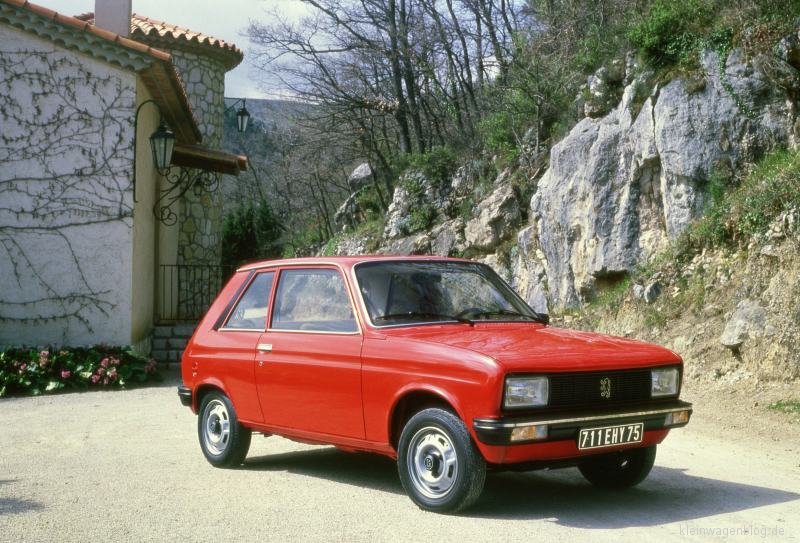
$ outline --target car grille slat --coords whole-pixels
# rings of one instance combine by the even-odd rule
[[[641,370],[555,374],[550,374],[550,399],[549,406],[554,407],[573,407],[614,405],[633,402],[650,400],[651,380],[651,370]],[[601,396],[602,388],[601,383],[602,379],[608,379],[610,383],[610,397]]]

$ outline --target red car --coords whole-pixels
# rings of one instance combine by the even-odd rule
[[[683,366],[680,356],[666,349],[637,341],[551,327],[546,316],[534,312],[489,266],[465,260],[434,257],[345,257],[296,259],[264,262],[241,267],[220,293],[197,328],[183,355],[180,400],[198,414],[198,433],[202,452],[213,466],[235,466],[244,462],[253,432],[278,435],[304,442],[331,444],[344,450],[373,452],[396,458],[403,488],[422,509],[453,512],[471,505],[481,493],[487,469],[529,469],[576,466],[591,483],[604,488],[626,488],[643,481],[653,465],[657,447],[672,428],[688,424],[692,405],[678,400]]]

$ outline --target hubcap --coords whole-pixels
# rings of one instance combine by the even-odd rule
[[[230,437],[230,423],[227,408],[222,401],[215,399],[208,403],[205,410],[204,417],[205,422],[203,435],[205,447],[210,454],[217,456],[224,453],[228,445]]]
[[[433,499],[440,499],[445,497],[454,487],[458,471],[458,458],[449,436],[441,429],[434,427],[427,427],[418,431],[411,440],[408,447],[407,466],[411,481],[417,491],[428,498]]]

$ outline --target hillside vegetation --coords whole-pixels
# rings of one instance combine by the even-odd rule
[[[240,260],[272,254],[428,253],[469,257],[493,265],[537,311],[550,311],[555,322],[668,344],[686,357],[689,378],[723,383],[795,382],[800,376],[800,210],[800,122],[796,105],[800,90],[800,1],[710,0],[507,1],[483,0],[332,2],[314,0],[317,18],[275,25],[252,24],[249,35],[261,52],[264,69],[280,76],[285,89],[310,104],[275,141],[278,159],[270,163],[271,175],[288,180],[281,195],[258,200],[273,209],[278,227],[268,229],[259,253],[237,255]],[[776,405],[792,407],[796,390]],[[318,41],[303,41],[312,30]]]
[[[249,200],[261,201],[258,186],[272,188],[269,204],[284,228],[281,241],[287,255],[315,252],[343,227],[335,221],[336,210],[348,195],[347,175],[359,162],[371,163],[374,181],[361,189],[355,202],[360,220],[355,225],[370,235],[379,232],[399,179],[410,169],[432,170],[451,176],[459,165],[477,160],[489,180],[507,165],[514,169],[522,191],[530,193],[546,162],[546,151],[582,117],[594,94],[586,83],[588,75],[635,50],[642,71],[664,81],[697,73],[701,51],[710,48],[724,53],[740,46],[752,55],[772,48],[791,28],[800,11],[799,0],[687,0],[611,0],[599,3],[576,0],[445,0],[381,1],[368,3],[308,1],[313,16],[302,20],[250,25],[249,34],[264,73],[279,84],[274,88],[314,107],[294,109],[290,125],[262,126],[269,142],[256,133],[252,142],[236,146],[251,155],[270,154],[274,158],[254,173],[253,187],[231,196],[246,208]],[[429,228],[433,220],[429,210],[417,210],[414,220]],[[269,177],[288,180],[285,184],[270,182]]]

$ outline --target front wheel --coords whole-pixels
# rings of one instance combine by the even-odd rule
[[[422,509],[439,512],[456,512],[469,506],[477,500],[484,486],[486,470],[486,463],[473,443],[464,423],[450,412],[437,408],[429,408],[416,413],[406,424],[401,434],[398,446],[398,469],[402,485],[409,496]]]
[[[242,426],[238,421],[233,405],[229,398],[220,392],[211,392],[203,397],[198,420],[198,434],[201,448],[209,463],[217,467],[232,467],[242,464],[249,449],[251,438],[251,430]]]
[[[595,486],[606,489],[619,490],[635,486],[645,479],[653,467],[656,455],[656,445],[648,447],[624,450],[617,452],[588,458],[578,465],[580,471],[587,480]]]

